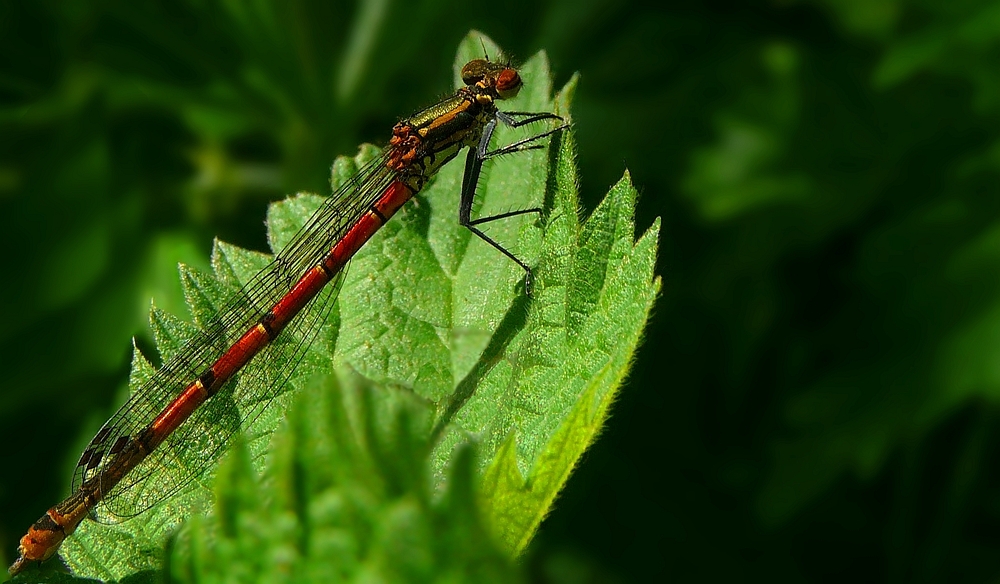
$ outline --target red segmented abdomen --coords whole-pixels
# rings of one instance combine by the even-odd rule
[[[126,463],[115,468],[113,473],[103,473],[92,483],[83,487],[67,500],[52,508],[32,526],[20,542],[20,556],[12,568],[16,574],[29,561],[42,561],[52,556],[65,538],[72,533],[89,512],[117,482],[162,442],[227,381],[283,330],[291,321],[323,288],[387,220],[412,197],[415,191],[403,181],[395,180],[385,190],[382,195],[333,247],[317,265],[306,272],[258,323],[243,334],[200,378],[189,385],[165,408],[133,444],[133,454]]]

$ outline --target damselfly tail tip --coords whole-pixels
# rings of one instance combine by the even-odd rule
[[[15,576],[31,566],[39,564],[53,557],[67,535],[65,528],[56,523],[48,513],[42,517],[30,527],[27,534],[21,538],[18,548],[18,557],[8,569],[9,576]]]

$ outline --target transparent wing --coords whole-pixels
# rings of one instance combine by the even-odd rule
[[[109,491],[96,510],[96,518],[105,523],[138,515],[175,494],[217,462],[225,452],[232,438],[241,427],[250,427],[272,401],[287,390],[287,383],[326,321],[339,289],[339,281],[327,287],[308,304],[288,328],[263,350],[233,379],[227,383],[137,467]]]
[[[96,434],[79,459],[72,482],[74,491],[89,480],[108,481],[96,516],[105,521],[134,516],[171,496],[204,472],[221,456],[236,430],[257,418],[280,393],[333,307],[343,272],[301,311],[292,323],[144,460],[116,484],[108,471],[112,462],[150,425],[153,420],[288,292],[307,270],[315,266],[397,177],[386,168],[384,151],[325,201],[274,259],[242,287],[222,291],[214,280],[197,288],[202,300],[212,306],[215,316],[204,322],[196,322],[198,328],[151,377],[136,389],[127,401]]]

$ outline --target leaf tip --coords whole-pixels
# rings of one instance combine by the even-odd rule
[[[580,76],[579,72],[575,72],[570,79],[557,93],[555,97],[555,113],[563,117],[567,121],[571,121],[570,107],[575,96],[576,91],[578,87]]]

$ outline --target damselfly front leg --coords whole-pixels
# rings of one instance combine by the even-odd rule
[[[562,131],[570,126],[567,122],[549,130],[494,150],[489,150],[489,144],[497,125],[497,120],[512,128],[516,128],[540,121],[552,119],[563,121],[563,117],[550,113],[516,112],[498,112],[484,127],[482,136],[476,148],[470,148],[466,162],[459,212],[459,223],[509,258],[525,271],[525,293],[531,295],[533,275],[531,269],[527,264],[475,226],[528,213],[541,213],[542,209],[537,207],[512,211],[475,219],[470,218],[483,163],[488,159],[511,153],[524,151],[543,147],[538,141]]]

